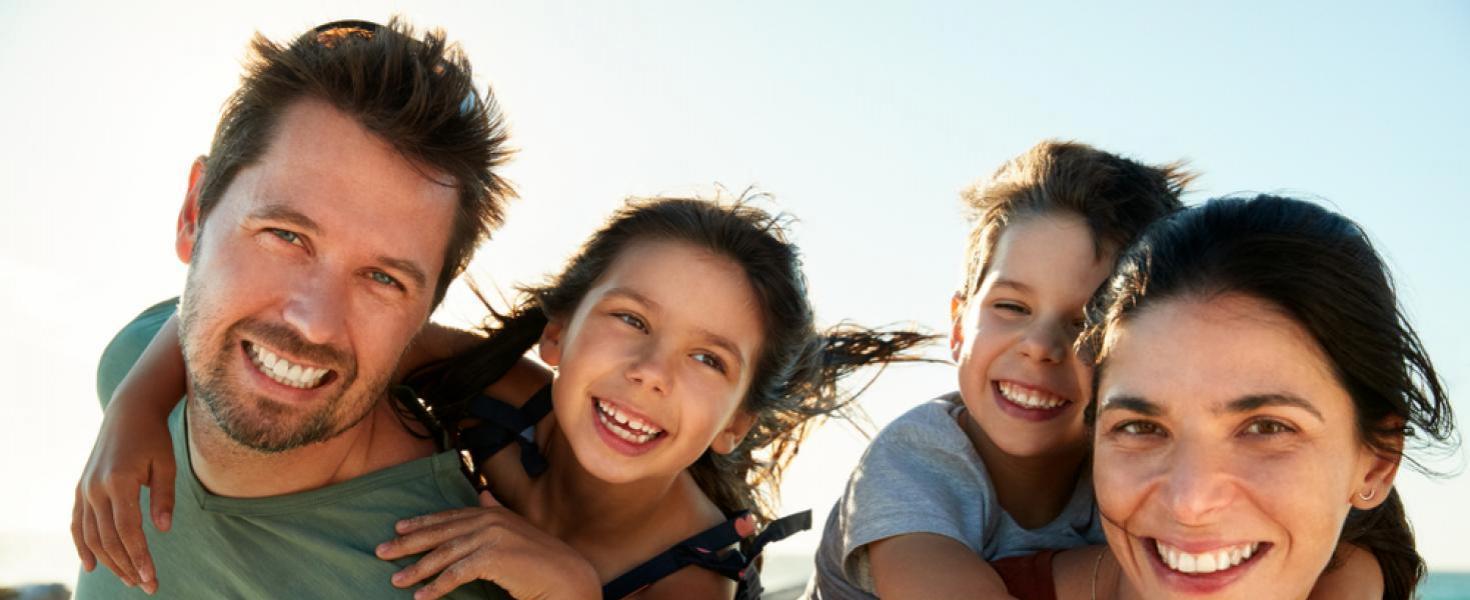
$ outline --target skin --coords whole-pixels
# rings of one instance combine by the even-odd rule
[[[1075,487],[1088,445],[1081,412],[1088,398],[1090,370],[1072,351],[1086,301],[1110,271],[1111,253],[1098,256],[1091,233],[1080,217],[1067,213],[1048,213],[1021,218],[1007,227],[998,240],[978,291],[969,299],[957,295],[952,304],[951,348],[958,366],[958,380],[966,411],[959,423],[985,463],[1002,507],[1023,527],[1036,528],[1052,521],[1060,514]],[[902,598],[961,597],[1005,597],[1005,587],[992,567],[960,542],[938,535],[910,534],[888,538],[868,545],[871,570],[879,596]],[[997,386],[1001,381],[1067,400],[1067,404],[1044,421],[1022,418],[1002,407]]]
[[[319,101],[301,100],[284,111],[276,135],[259,161],[241,170],[208,215],[201,215],[198,195],[205,168],[202,158],[194,163],[178,223],[176,250],[191,269],[181,307],[181,334],[191,380],[205,380],[214,400],[206,403],[191,384],[189,401],[190,455],[197,478],[215,494],[237,497],[261,497],[317,488],[429,454],[433,447],[407,434],[389,413],[382,384],[390,377],[402,352],[430,314],[434,281],[421,276],[440,272],[448,236],[425,236],[422,231],[448,231],[456,208],[456,189],[439,183],[348,117]],[[126,582],[157,589],[141,534],[124,546],[116,530],[137,531],[137,472],[128,477],[112,476],[103,486],[79,487],[74,531],[88,547],[104,547],[108,566]],[[331,369],[332,373],[316,390],[295,390],[267,380],[250,362],[241,342],[263,345],[298,363]],[[110,500],[131,485],[134,493],[114,511]],[[316,444],[296,434],[315,429]],[[157,468],[142,483],[167,473],[169,469]],[[95,557],[83,551],[83,563],[95,567]]]
[[[1386,498],[1398,466],[1398,456],[1380,457],[1358,437],[1353,402],[1334,376],[1322,351],[1304,329],[1273,306],[1255,298],[1227,295],[1170,300],[1148,307],[1110,334],[1099,386],[1099,411],[1095,443],[1095,486],[1107,538],[1123,574],[1115,597],[1306,598],[1337,549],[1339,530],[1350,508],[1373,509]],[[1255,541],[1263,545],[1250,560],[1213,576],[1185,575],[1170,570],[1157,559],[1155,539],[1195,553]]]
[[[489,459],[486,469],[499,499],[482,497],[482,507],[400,522],[400,537],[381,545],[378,556],[389,559],[426,551],[430,554],[395,577],[393,584],[406,587],[439,574],[416,598],[430,598],[496,567],[496,549],[507,543],[499,532],[518,531],[519,525],[505,525],[512,514],[535,530],[565,542],[591,563],[599,582],[606,582],[691,535],[726,520],[723,515],[699,489],[686,470],[707,450],[729,453],[750,428],[754,417],[740,409],[760,347],[762,330],[757,301],[739,265],[686,242],[639,242],[624,250],[569,316],[554,318],[540,340],[540,357],[558,370],[553,391],[553,420],[538,428],[538,439],[551,467],[536,480],[526,477],[513,447]],[[630,457],[600,433],[595,399],[610,400],[665,432],[646,451]],[[639,592],[639,598],[728,597],[735,591],[733,582],[699,567],[687,567]],[[528,397],[541,383],[527,380],[514,392],[516,398]]]

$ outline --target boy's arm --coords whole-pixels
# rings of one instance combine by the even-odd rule
[[[178,341],[177,316],[170,316],[111,394],[111,401],[106,403],[102,427],[76,491],[72,527],[73,538],[84,567],[90,572],[99,560],[124,582],[151,592],[157,588],[156,575],[142,527],[139,502],[140,486],[149,485],[152,520],[158,531],[169,530],[174,493],[175,462],[166,420],[186,390],[186,375]],[[106,393],[109,382],[103,382],[102,393]],[[126,353],[126,348],[108,351]]]
[[[1352,544],[1340,543],[1332,563],[1320,576],[1310,595],[1308,600],[1347,599],[1381,599],[1384,593],[1384,582],[1382,570],[1374,554],[1370,551]]]
[[[946,536],[929,533],[911,533],[886,538],[869,544],[867,548],[870,570],[876,595],[881,598],[992,598],[1007,599],[1011,597],[998,573],[985,561],[964,544]]]

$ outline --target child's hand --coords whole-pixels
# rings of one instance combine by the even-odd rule
[[[157,590],[156,574],[142,528],[139,502],[140,486],[149,485],[152,520],[157,530],[168,531],[174,499],[175,465],[167,422],[146,411],[129,411],[110,404],[92,452],[76,490],[71,531],[85,570],[92,571],[99,560],[128,586],[140,586],[150,594]]]
[[[517,598],[530,599],[570,598],[601,598],[600,580],[590,563],[568,545],[538,529],[522,517],[501,506],[488,492],[480,492],[480,506],[447,511],[400,521],[394,526],[399,537],[378,546],[377,555],[385,561],[428,551],[418,562],[394,575],[391,583],[400,588],[412,586],[436,573],[438,577],[414,594],[415,600],[437,598],[474,579],[485,579],[495,583]]]

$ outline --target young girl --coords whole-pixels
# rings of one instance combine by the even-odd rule
[[[1080,144],[1044,141],[1001,167],[988,182],[965,191],[963,199],[977,218],[968,243],[966,279],[951,301],[951,349],[958,366],[959,391],[915,407],[884,428],[874,439],[828,519],[808,592],[814,598],[909,598],[1006,597],[1006,588],[987,561],[1049,548],[1062,548],[1102,542],[1086,464],[1087,441],[1081,413],[1089,397],[1090,371],[1072,352],[1087,300],[1109,272],[1115,255],[1148,223],[1180,207],[1178,195],[1193,176],[1176,165],[1152,167]]]
[[[731,206],[698,200],[662,199],[633,203],[614,216],[547,285],[526,290],[526,298],[470,349],[418,371],[396,397],[439,440],[469,453],[468,472],[482,489],[481,506],[401,522],[398,537],[377,549],[384,560],[425,552],[419,562],[395,576],[392,584],[405,588],[436,576],[416,597],[436,597],[475,577],[495,581],[516,595],[539,595],[550,588],[585,593],[588,575],[607,598],[642,592],[644,597],[712,597],[759,593],[750,564],[762,545],[801,526],[800,519],[773,521],[770,509],[781,472],[814,419],[843,406],[836,382],[862,365],[908,359],[906,352],[927,337],[904,331],[881,333],[850,327],[817,332],[795,248],[785,240],[779,219],[741,202]],[[556,552],[561,543],[587,559],[588,570],[550,572],[502,559],[510,553]],[[520,362],[533,344],[556,373],[550,378]],[[761,536],[750,537],[760,523],[768,524]],[[93,463],[119,459],[103,455]]]
[[[1393,481],[1410,430],[1424,447],[1454,448],[1454,422],[1448,398],[1430,360],[1396,303],[1388,272],[1361,228],[1343,216],[1309,203],[1284,197],[1212,200],[1155,224],[1120,260],[1117,271],[1090,312],[1084,347],[1097,363],[1096,405],[1087,410],[1094,429],[1094,474],[1108,546],[1070,551],[996,563],[1014,592],[1026,599],[1143,597],[1321,598],[1411,598],[1424,567]],[[1323,585],[1323,568],[1340,563],[1327,577],[1335,580],[1365,573],[1382,576],[1367,588]]]

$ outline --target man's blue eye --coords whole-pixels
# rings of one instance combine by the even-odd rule
[[[392,277],[381,271],[373,271],[368,275],[371,279],[378,283],[395,287],[402,288],[398,281]]]
[[[300,245],[301,241],[299,235],[294,232],[286,230],[273,228],[268,230],[274,235],[286,242],[295,245]]]

